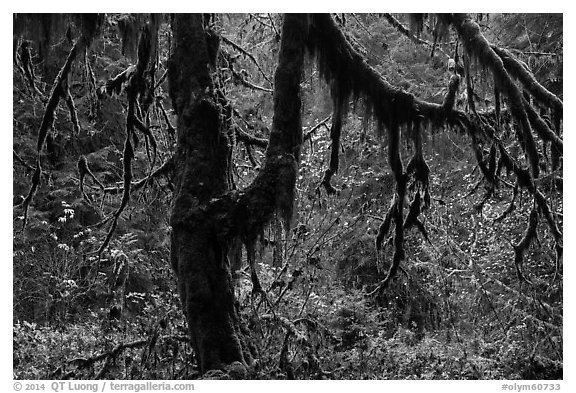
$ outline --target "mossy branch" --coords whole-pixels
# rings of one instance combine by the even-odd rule
[[[519,140],[523,142],[522,146],[527,156],[530,166],[532,177],[537,178],[539,174],[539,157],[532,133],[532,129],[524,106],[522,94],[511,78],[510,74],[507,71],[502,60],[494,50],[486,39],[482,34],[478,25],[472,18],[465,14],[442,14],[442,18],[453,26],[461,39],[468,54],[472,55],[482,64],[493,72],[496,84],[500,90],[508,99],[511,113],[518,123],[517,131]]]
[[[138,94],[141,90],[144,72],[150,59],[151,49],[151,35],[147,24],[142,30],[139,37],[138,48],[138,59],[133,72],[130,73],[126,89],[128,104],[128,109],[126,119],[126,135],[123,152],[123,193],[121,203],[117,210],[114,212],[112,221],[107,234],[103,242],[97,252],[99,259],[108,245],[113,235],[118,223],[118,219],[130,201],[130,196],[132,175],[132,161],[134,157],[134,150],[131,140],[134,135],[135,127],[140,124],[136,115],[137,101]]]
[[[434,52],[434,48],[440,51],[445,57],[450,58],[450,56],[443,51],[434,44],[415,35],[399,21],[393,16],[389,13],[384,13],[383,15],[387,22],[395,28],[402,34],[408,38],[416,44],[423,45],[433,50],[432,55]]]
[[[503,62],[505,68],[516,78],[520,81],[525,89],[536,98],[536,100],[555,111],[561,116],[563,112],[563,104],[561,100],[538,82],[526,64],[519,60],[508,50],[491,45],[492,50],[500,57]]]
[[[336,90],[333,90],[333,96],[334,106],[332,118],[332,123],[330,131],[331,145],[331,152],[330,156],[329,167],[325,170],[323,178],[319,186],[323,186],[328,195],[335,195],[338,191],[331,183],[332,176],[338,171],[341,133],[343,123],[343,119],[346,113],[345,110],[345,103],[341,101],[341,97]],[[333,89],[337,89],[336,85]]]
[[[41,152],[44,146],[48,134],[54,123],[56,109],[61,98],[65,96],[65,84],[69,74],[72,64],[76,58],[78,53],[85,47],[85,39],[81,36],[74,44],[69,53],[64,64],[60,70],[55,80],[51,90],[50,96],[46,105],[42,120],[38,131],[37,144],[37,155],[34,175],[32,178],[32,184],[26,197],[21,204],[23,211],[23,218],[22,231],[26,227],[28,216],[28,210],[38,188],[42,172],[41,157]]]

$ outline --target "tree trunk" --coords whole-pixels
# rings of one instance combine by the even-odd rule
[[[236,361],[246,364],[247,359],[244,354],[238,316],[235,304],[231,273],[227,253],[227,245],[219,236],[217,222],[206,208],[210,201],[229,190],[229,141],[221,120],[221,108],[218,104],[210,74],[210,67],[215,61],[218,43],[213,34],[204,28],[203,16],[199,14],[183,15],[175,15],[173,24],[174,42],[169,67],[170,95],[177,114],[177,149],[175,157],[175,189],[171,213],[172,236],[171,263],[177,275],[182,306],[186,317],[193,346],[201,373],[214,369],[222,369],[226,365]]]
[[[263,166],[253,183],[244,191],[231,190],[230,177],[230,144],[209,70],[216,62],[218,37],[204,26],[203,15],[175,15],[173,23],[174,40],[168,74],[171,98],[177,115],[177,150],[175,156],[175,188],[171,214],[172,237],[171,262],[178,278],[179,291],[193,346],[201,373],[214,369],[224,369],[226,365],[234,362],[249,363],[251,359],[246,347],[235,302],[229,257],[236,241],[240,238],[249,252],[253,248],[256,237],[278,212],[288,225],[292,214],[300,148],[302,142],[300,81],[302,72],[308,20],[302,15],[290,14],[285,17],[278,65],[275,76],[274,116],[271,134]]]

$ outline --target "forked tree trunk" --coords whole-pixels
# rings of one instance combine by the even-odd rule
[[[278,67],[275,74],[274,115],[272,130],[263,167],[253,183],[245,191],[231,191],[229,181],[230,162],[229,157],[230,146],[209,69],[215,64],[218,42],[217,36],[203,27],[205,23],[202,15],[175,15],[173,22],[174,39],[168,74],[171,98],[178,118],[177,150],[175,157],[175,188],[171,214],[172,235],[171,262],[177,276],[181,301],[188,324],[192,343],[201,373],[214,369],[223,369],[226,365],[237,361],[246,364],[250,362],[250,355],[246,347],[235,302],[229,256],[235,242],[239,239],[251,250],[258,233],[272,220],[276,212],[289,224],[292,208],[300,147],[302,141],[300,84],[307,30],[307,18],[301,15],[290,14],[285,17]]]

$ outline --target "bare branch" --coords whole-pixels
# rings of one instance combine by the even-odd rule
[[[254,56],[249,52],[240,46],[224,36],[221,37],[223,41],[251,59],[252,61],[256,66],[266,81],[272,86],[273,86],[273,84],[270,79],[266,74],[259,64]]]

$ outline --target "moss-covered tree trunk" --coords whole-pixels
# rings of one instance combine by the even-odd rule
[[[244,341],[234,296],[229,257],[233,245],[240,239],[246,246],[250,261],[254,256],[252,251],[257,236],[277,213],[288,225],[292,215],[299,154],[302,141],[300,83],[304,57],[307,28],[307,17],[291,14],[285,17],[278,65],[275,76],[274,116],[271,134],[263,166],[253,183],[243,191],[232,191],[229,182],[230,163],[229,158],[230,144],[210,73],[216,61],[218,42],[217,36],[205,27],[204,17],[200,15],[175,15],[173,22],[173,45],[168,74],[171,98],[178,118],[177,150],[175,157],[175,188],[171,214],[172,237],[171,262],[177,276],[182,305],[189,327],[192,344],[202,373],[212,369],[221,369],[233,362],[249,363],[250,357]]]
[[[171,212],[172,237],[171,264],[177,275],[182,306],[187,320],[193,347],[201,373],[220,368],[235,361],[245,362],[238,315],[234,305],[234,295],[226,245],[218,235],[217,223],[207,208],[210,201],[230,190],[228,153],[230,148],[210,73],[217,52],[218,42],[215,35],[204,27],[204,18],[201,14],[175,15],[173,23],[174,42],[169,67],[170,94],[177,116],[177,149],[175,157],[175,189]]]

